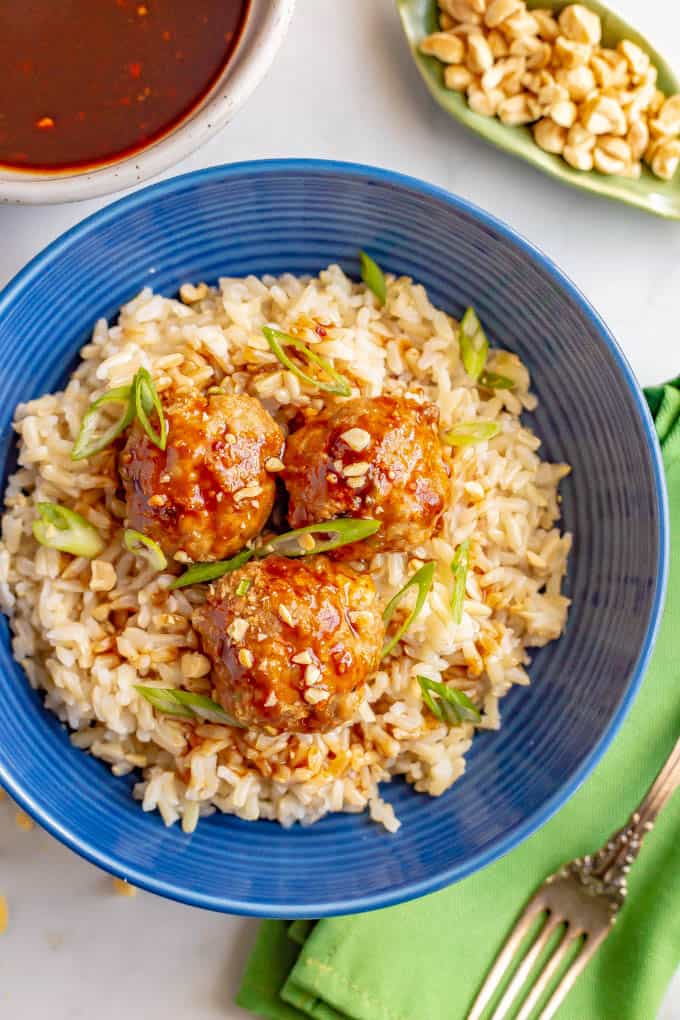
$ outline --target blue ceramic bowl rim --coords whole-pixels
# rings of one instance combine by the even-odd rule
[[[577,770],[567,778],[545,804],[512,827],[502,839],[463,862],[420,881],[405,884],[394,890],[362,897],[306,905],[304,917],[316,917],[356,913],[387,907],[438,891],[484,867],[511,851],[545,824],[580,787],[607,750],[630,709],[644,677],[660,625],[667,586],[669,561],[669,516],[666,483],[660,447],[648,405],[626,357],[605,322],[576,285],[543,252],[508,225],[472,203],[440,187],[402,173],[368,165],[349,162],[303,158],[281,158],[224,164],[186,173],[146,187],[100,209],[56,238],[19,271],[0,293],[0,316],[43,269],[78,239],[99,226],[111,223],[121,211],[129,212],[144,206],[149,200],[171,194],[200,181],[213,182],[249,174],[253,177],[282,172],[296,174],[307,172],[367,179],[375,182],[410,189],[419,196],[442,201],[474,219],[513,244],[545,271],[588,318],[610,353],[628,387],[641,418],[653,466],[655,495],[659,511],[659,548],[655,589],[647,633],[626,691],[601,738]],[[129,866],[116,855],[99,849],[68,831],[41,807],[0,767],[0,781],[12,798],[52,835],[93,864],[144,889],[182,903],[225,913],[264,917],[303,917],[293,902],[287,905],[237,900],[230,897],[188,893]]]

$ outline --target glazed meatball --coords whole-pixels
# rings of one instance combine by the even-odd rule
[[[156,540],[167,554],[194,561],[220,560],[230,556],[261,531],[271,511],[276,491],[275,477],[267,468],[279,469],[284,436],[276,423],[257,400],[247,395],[211,394],[179,392],[163,400],[169,435],[165,452],[154,445],[138,423],[133,428],[120,457],[120,474],[126,494],[129,526]]]
[[[355,556],[382,550],[403,550],[422,543],[432,536],[449,499],[449,466],[438,436],[439,411],[432,403],[420,404],[405,397],[353,398],[311,419],[289,438],[282,477],[289,495],[289,521],[294,528],[342,516],[372,518],[381,521],[381,529],[369,540],[346,547],[346,554]]]
[[[213,681],[218,701],[238,722],[268,731],[326,731],[354,717],[366,680],[378,666],[385,633],[372,579],[321,555],[302,560],[273,556],[251,563],[218,581],[205,604],[194,611],[194,625],[201,638],[204,650],[213,663]]]

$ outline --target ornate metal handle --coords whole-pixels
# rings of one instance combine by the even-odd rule
[[[627,874],[639,853],[645,836],[651,830],[658,815],[680,784],[680,738],[637,809],[635,809],[624,826],[611,836],[605,845],[595,853],[572,863],[570,871],[595,892],[607,892],[613,899],[617,908],[622,904],[627,893]]]

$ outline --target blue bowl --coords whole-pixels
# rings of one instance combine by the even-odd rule
[[[631,705],[649,657],[661,611],[667,563],[667,512],[661,462],[652,422],[632,373],[611,334],[580,293],[545,256],[492,217],[442,190],[384,170],[332,162],[285,160],[218,167],[170,180],[135,193],[94,215],[53,243],[16,277],[0,298],[0,422],[3,470],[12,470],[11,418],[16,403],[56,388],[64,381],[96,318],[111,315],[145,285],[172,295],[182,281],[252,273],[315,273],[332,261],[358,275],[357,251],[366,247],[386,269],[424,283],[433,301],[458,316],[469,303],[476,307],[493,342],[516,351],[530,369],[540,402],[532,423],[544,442],[544,455],[573,464],[573,474],[563,485],[564,525],[576,535],[566,588],[573,601],[566,635],[534,655],[531,688],[514,690],[503,702],[503,729],[476,738],[464,777],[437,800],[415,793],[401,780],[382,787],[404,825],[392,836],[363,816],[334,815],[306,830],[213,815],[189,837],[132,801],[130,780],[114,778],[105,765],[70,746],[67,732],[42,705],[12,657],[5,618],[0,637],[0,781],[17,801],[54,835],[94,863],[146,889],[187,903],[228,912],[293,918],[340,914],[381,907],[434,891],[488,864],[529,836],[573,794],[606,749]]]

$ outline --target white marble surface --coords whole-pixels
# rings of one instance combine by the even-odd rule
[[[378,164],[422,177],[465,196],[513,225],[548,253],[577,282],[612,327],[643,384],[680,373],[680,347],[675,336],[680,290],[680,226],[566,188],[491,148],[453,124],[431,103],[408,57],[391,0],[300,0],[290,34],[267,80],[235,122],[173,173],[217,163],[261,157],[301,156],[335,158]],[[23,832],[15,824],[11,805],[0,804],[0,892],[8,896],[11,913],[9,930],[0,940],[0,1016],[36,1020],[86,1020],[97,997],[96,1020],[117,1020],[122,1015],[138,1020],[235,1020],[246,1015],[231,1002],[255,923],[193,910],[141,893],[133,900],[114,895],[110,880],[38,830]],[[0,208],[0,284],[5,282],[46,243],[107,200],[58,207]],[[680,66],[680,7],[668,0],[619,0],[619,7]],[[680,978],[668,996],[660,1020],[680,1020]]]

